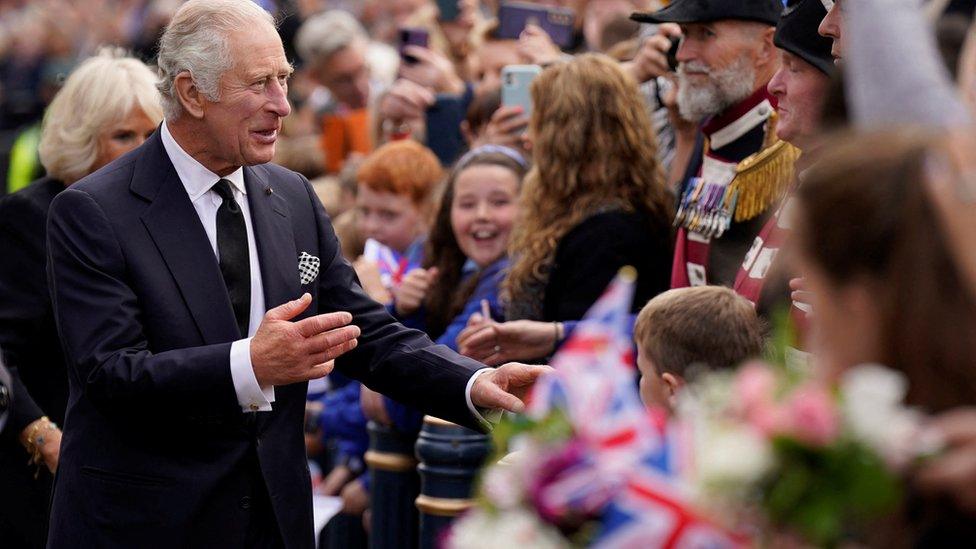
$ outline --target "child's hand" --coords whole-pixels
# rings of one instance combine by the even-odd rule
[[[365,292],[373,299],[378,302],[385,304],[390,302],[391,296],[389,292],[383,284],[379,269],[375,262],[361,256],[353,263],[353,267]]]
[[[382,425],[390,426],[392,423],[386,409],[383,395],[371,390],[364,385],[361,387],[360,404],[366,418]]]
[[[361,515],[369,508],[370,496],[360,480],[356,479],[345,485],[341,492],[342,503],[343,503],[342,513],[353,515]]]
[[[792,291],[791,298],[794,306],[805,313],[808,317],[813,313],[812,300],[812,293],[805,289],[805,282],[803,278],[795,278],[790,280],[789,285]]]
[[[413,269],[406,274],[398,287],[393,290],[396,313],[402,317],[415,313],[419,309],[432,284],[436,281],[438,271],[435,267],[428,269]]]

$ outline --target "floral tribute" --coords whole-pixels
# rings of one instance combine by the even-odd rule
[[[708,372],[699,376],[679,394],[676,421],[683,458],[681,478],[697,507],[728,524],[748,525],[754,538],[766,545],[793,544],[832,547],[846,540],[855,539],[876,519],[896,509],[902,498],[899,471],[936,448],[938,441],[926,441],[921,414],[902,405],[908,386],[901,374],[877,365],[862,365],[845,372],[836,387],[786,367],[757,362],[744,365],[734,372]]]

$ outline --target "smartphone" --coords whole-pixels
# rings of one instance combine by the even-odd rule
[[[399,51],[401,58],[405,63],[412,64],[417,62],[416,58],[410,55],[405,52],[405,47],[411,45],[424,47],[428,47],[429,39],[429,34],[427,30],[419,28],[411,28],[403,27],[398,29],[399,45]]]
[[[456,20],[460,14],[459,4],[459,0],[437,0],[437,4],[439,12],[439,20],[444,21],[451,22]]]
[[[501,2],[498,12],[499,25],[496,31],[496,37],[500,39],[517,39],[527,24],[534,24],[542,28],[561,49],[573,45],[575,12],[569,8],[550,7],[520,2]]]
[[[543,70],[537,65],[509,65],[502,68],[501,76],[502,81],[501,96],[501,105],[506,106],[521,106],[525,115],[530,116],[532,111],[532,103],[530,89],[531,82]]]
[[[681,42],[681,37],[670,37],[671,46],[666,55],[668,66],[672,72],[676,71],[678,67],[677,53]]]

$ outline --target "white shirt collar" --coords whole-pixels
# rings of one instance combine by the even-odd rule
[[[221,177],[206,168],[184,150],[177,142],[168,129],[167,121],[163,120],[161,131],[161,137],[164,148],[172,163],[192,202],[194,202],[206,193]],[[236,190],[246,196],[243,174],[243,168],[239,168],[223,178],[231,182]]]

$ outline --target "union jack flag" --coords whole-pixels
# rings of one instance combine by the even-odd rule
[[[527,415],[539,421],[556,408],[565,412],[586,455],[570,472],[548,487],[543,497],[550,507],[578,508],[581,502],[603,501],[600,530],[592,544],[599,549],[659,548],[678,549],[721,549],[741,546],[741,541],[705,520],[692,510],[672,473],[674,468],[673,447],[669,440],[666,418],[647,411],[641,402],[637,388],[632,343],[630,313],[637,271],[627,266],[612,282],[552,359],[553,372],[537,381],[529,400]]]
[[[404,275],[411,270],[420,267],[419,263],[412,261],[407,255],[401,254],[373,239],[366,239],[363,256],[377,265],[383,285],[388,289],[398,287]]]

